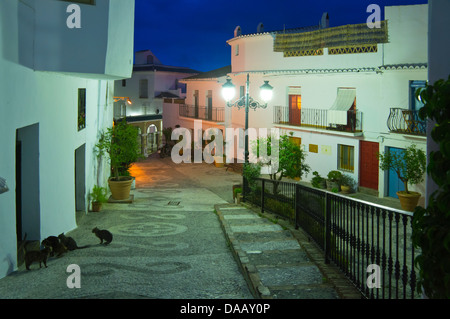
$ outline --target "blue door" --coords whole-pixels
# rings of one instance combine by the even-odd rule
[[[396,192],[400,191],[404,191],[404,184],[398,177],[397,173],[393,170],[389,170],[388,175],[388,196],[391,197],[398,198]],[[402,153],[405,149],[389,147],[387,152],[398,153]]]

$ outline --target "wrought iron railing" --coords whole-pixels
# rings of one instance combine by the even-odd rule
[[[415,251],[411,241],[412,225],[412,213],[383,206],[359,200],[320,189],[308,187],[298,184],[262,179],[256,179],[254,183],[244,189],[245,200],[260,206],[262,211],[266,210],[289,219],[297,228],[301,227],[324,252],[325,262],[334,262],[365,298],[386,299],[415,299],[416,295],[416,271],[414,264]],[[368,280],[373,271],[371,267],[377,268],[375,274],[379,274],[378,280],[372,283],[381,285],[379,289],[368,284]]]
[[[417,135],[426,136],[426,121],[424,121],[419,118],[418,111],[408,110],[410,109],[395,108],[391,108],[389,116],[387,122],[388,129],[392,132],[396,133]]]
[[[224,108],[210,107],[203,107],[191,105],[183,104],[179,104],[179,115],[185,117],[204,120],[218,122],[224,122]]]
[[[295,109],[291,109],[285,106],[274,106],[274,115],[273,119],[275,124],[283,124],[295,126],[308,127],[318,129],[322,129],[340,131],[355,133],[356,132],[362,132],[362,112],[351,110],[347,111],[345,116],[347,124],[341,124],[333,123],[332,119],[329,115],[330,110],[324,109],[311,109],[307,108]]]

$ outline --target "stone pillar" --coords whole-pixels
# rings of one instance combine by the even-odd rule
[[[141,134],[141,153],[146,157],[148,157],[147,139],[148,134],[144,133],[146,134]]]

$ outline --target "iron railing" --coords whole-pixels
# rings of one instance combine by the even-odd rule
[[[426,121],[424,121],[419,118],[418,111],[414,110],[405,109],[399,108],[391,108],[387,123],[388,128],[391,132],[405,134],[410,134],[415,135],[426,136]]]
[[[193,105],[181,104],[179,106],[179,115],[185,117],[204,120],[218,122],[224,122],[224,108],[210,107],[202,107]]]
[[[333,121],[329,115],[330,110],[324,109],[311,109],[307,108],[295,109],[291,109],[285,106],[274,106],[274,115],[273,119],[275,124],[284,124],[288,125],[330,130],[341,131],[353,133],[358,132],[362,132],[362,112],[351,110],[347,111],[347,124],[341,124],[333,123]]]
[[[257,179],[244,189],[245,200],[257,205],[264,211],[266,210],[289,219],[297,228],[301,227],[323,251],[326,263],[333,262],[355,286],[365,298],[384,299],[414,299],[416,295],[416,271],[414,264],[415,251],[411,241],[412,227],[412,213],[359,200],[331,192],[298,184],[262,179]],[[379,274],[378,281],[373,282],[380,284],[380,288],[375,288],[368,284],[368,280],[373,271],[371,267],[377,268],[373,274]]]

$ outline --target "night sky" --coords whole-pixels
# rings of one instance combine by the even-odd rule
[[[272,0],[225,0],[221,1],[209,0],[135,0],[136,6],[134,51],[150,49],[165,65],[189,67],[199,71],[208,71],[231,64],[231,51],[226,41],[233,38],[233,31],[237,25],[241,26],[242,34],[255,33],[257,26],[261,21],[264,25],[264,31],[271,31],[314,25],[318,24],[323,12],[328,12],[330,19],[330,27],[348,24],[365,23],[370,13],[366,12],[367,6],[372,3],[380,5],[382,16],[384,20],[384,6],[395,5],[424,4],[427,0],[301,0],[294,1]]]

